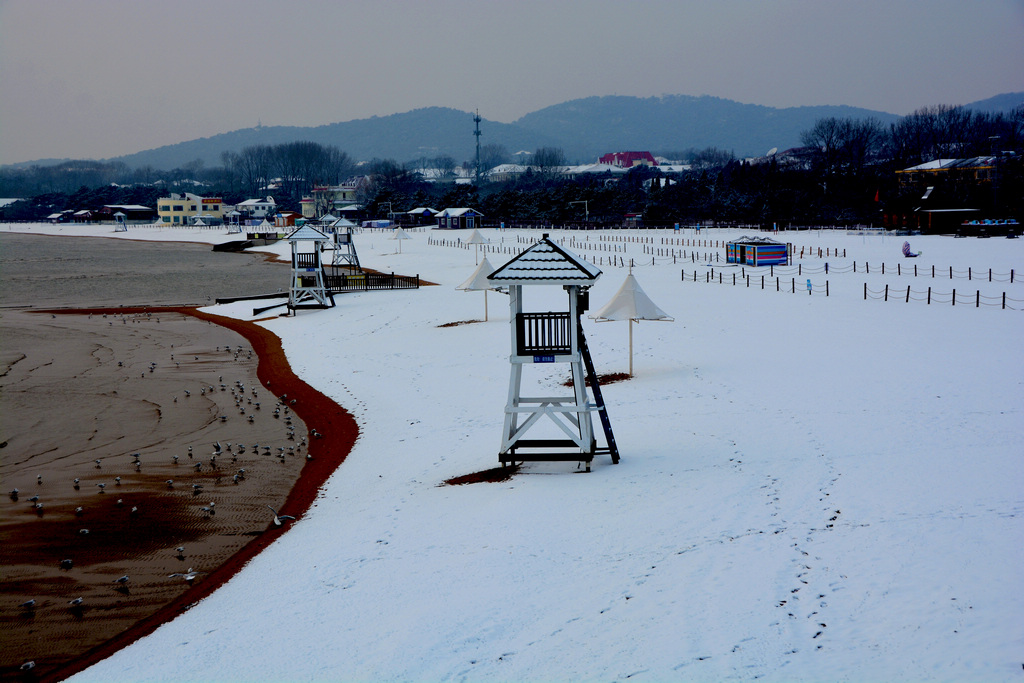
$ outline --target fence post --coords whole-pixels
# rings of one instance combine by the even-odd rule
[[[867,284],[865,281],[864,286],[864,300],[868,299],[867,298]]]
[[[883,260],[881,267],[881,274],[884,275],[885,273],[885,265]]]
[[[956,292],[955,288],[953,288],[952,295],[952,306],[955,306],[956,298]]]
[[[776,277],[777,283],[777,292],[781,291],[780,290],[780,278],[778,277]],[[1005,297],[1005,292],[1004,294],[1004,299]]]
[[[992,270],[993,269],[989,268],[989,274],[988,281],[991,282],[992,282]]]
[[[802,277],[802,263],[800,264],[798,264],[798,275],[801,275]]]
[[[888,297],[888,291],[889,287],[887,283],[885,286],[885,290],[884,301],[886,301],[887,303]]]
[[[949,268],[949,275],[951,281],[953,278],[953,270],[951,265]]]
[[[795,278],[791,278],[791,281],[792,293],[796,294],[795,293]]]
[[[901,265],[899,262],[897,265],[897,272],[898,276],[901,276]]]
[[[927,300],[927,305],[930,305],[931,293],[931,286],[928,287]]]
[[[1006,299],[1006,295],[1005,290],[1002,294],[1002,309],[1004,309],[1005,311],[1006,305],[1005,303]]]
[[[905,303],[909,303],[909,301],[911,289],[910,285],[908,285],[907,290],[906,299]]]
[[[980,307],[980,290],[976,290],[976,308]]]
[[[765,276],[763,275],[762,274],[761,289],[764,290],[765,286]]]
[[[829,295],[829,283],[826,279],[826,287],[825,285],[826,297],[830,296]]]
[[[915,263],[914,268],[914,276],[916,279],[917,275],[917,266]]]
[[[968,272],[969,276],[969,281],[973,280],[972,279],[972,268],[969,266]]]

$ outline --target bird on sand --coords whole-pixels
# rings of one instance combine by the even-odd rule
[[[175,549],[177,554],[178,559],[183,559],[184,555],[185,548],[184,546],[180,546]]]
[[[30,660],[25,662],[19,667],[21,671],[28,671],[32,670],[36,666],[35,662]]]
[[[199,572],[194,570],[190,567],[187,572],[181,573],[175,573],[168,575],[168,578],[181,578],[190,584],[194,581]]]
[[[80,506],[79,506],[75,508],[74,512],[76,516],[82,516],[84,512],[84,508]]]
[[[126,575],[124,575],[114,580],[113,579],[113,583],[118,583],[116,584],[124,585],[128,583],[130,578]]]
[[[78,597],[78,598],[71,600],[68,604],[72,607],[78,607],[82,605],[84,601],[82,597]]]
[[[60,568],[64,570],[70,570],[73,566],[73,559],[63,559],[60,563]]]
[[[80,488],[80,480],[79,478],[75,478],[73,484],[73,486],[75,490],[79,490]]]
[[[99,488],[100,488],[100,492],[103,493],[105,488],[105,483],[99,483],[95,485]]]
[[[24,602],[19,605],[19,607],[26,610],[30,610],[34,608],[36,604],[35,599],[31,599]]]
[[[284,521],[292,521],[295,519],[293,516],[283,515],[279,515],[271,506],[267,505],[268,509],[270,509],[274,516],[273,521],[276,526],[281,526]]]

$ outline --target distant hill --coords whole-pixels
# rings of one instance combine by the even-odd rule
[[[886,124],[899,118],[893,114],[843,106],[804,107],[780,109],[710,97],[668,96],[648,98],[609,96],[575,100],[539,110],[508,125],[485,119],[481,124],[482,144],[503,144],[511,153],[546,146],[560,147],[570,162],[593,162],[607,152],[635,149],[655,152],[712,146],[734,151],[738,156],[762,155],[771,147],[785,148],[798,145],[800,134],[821,117],[874,117]],[[461,162],[475,157],[472,114],[448,108],[430,107],[394,115],[355,120],[314,127],[264,127],[245,129],[159,148],[117,158],[129,165],[170,169],[200,158],[209,166],[220,165],[220,154],[226,150],[237,151],[250,145],[306,140],[339,147],[355,159],[391,158],[400,162],[446,154]]]
[[[698,97],[675,95],[646,98],[615,96],[584,98],[545,108],[520,118],[515,124],[558,140],[568,156],[582,161],[595,160],[604,153],[622,150],[642,150],[657,151],[712,147],[733,151],[739,157],[765,154],[772,146],[781,149],[798,146],[801,133],[811,128],[818,119],[827,117],[848,118],[875,118],[886,124],[898,120],[898,115],[844,106],[821,106],[778,109],[707,96]]]
[[[738,157],[762,155],[773,147],[781,149],[800,145],[800,134],[822,117],[875,118],[886,125],[899,119],[898,115],[847,106],[775,108],[707,96],[674,95],[644,98],[621,96],[589,97],[554,105],[526,115],[509,125],[484,119],[481,124],[482,144],[503,144],[510,153],[546,146],[562,148],[569,162],[593,162],[606,152],[646,149],[655,153],[714,147],[734,152]],[[461,162],[475,157],[472,114],[444,107],[428,107],[402,113],[312,127],[271,126],[243,129],[114,158],[132,167],[171,169],[200,158],[208,167],[221,166],[221,154],[257,144],[272,145],[301,140],[336,146],[357,161],[385,157],[401,162],[446,154]],[[986,112],[1008,111],[1024,101],[1024,93],[1009,93],[964,106]]]
[[[1017,92],[1015,93],[1004,93],[990,98],[965,105],[965,107],[979,112],[990,113],[1008,113],[1017,107],[1024,105],[1024,92]]]

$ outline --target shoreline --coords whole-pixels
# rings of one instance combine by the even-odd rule
[[[65,315],[165,313],[177,313],[219,325],[239,334],[249,342],[257,358],[257,377],[262,385],[276,397],[286,394],[296,401],[292,409],[307,427],[309,457],[278,512],[300,519],[314,503],[322,486],[347,457],[359,435],[358,424],[349,412],[296,376],[288,363],[279,336],[253,323],[206,312],[187,306],[130,306],[81,309],[67,308],[33,309],[33,312]],[[38,678],[42,681],[60,681],[78,673],[153,632],[160,626],[171,621],[230,580],[250,561],[287,530],[287,526],[276,527],[270,526],[205,576],[203,580],[154,612],[112,638],[76,657],[73,661]],[[324,436],[318,439],[311,436],[314,429]]]

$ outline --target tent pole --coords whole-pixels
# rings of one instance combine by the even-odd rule
[[[633,330],[632,328],[634,320],[631,317],[629,320],[629,377],[632,378],[633,374]]]

